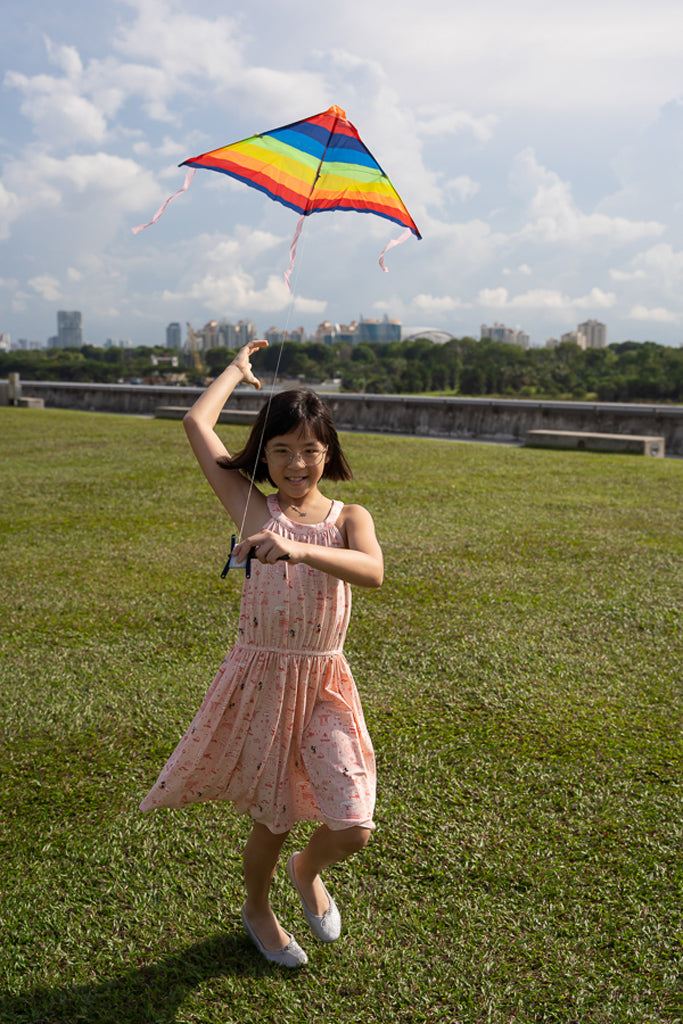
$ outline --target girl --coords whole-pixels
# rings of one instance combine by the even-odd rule
[[[383,559],[370,514],[362,507],[329,500],[319,489],[320,479],[346,480],[352,477],[328,409],[312,391],[300,390],[278,393],[262,408],[243,451],[231,458],[214,429],[226,400],[241,381],[261,387],[251,368],[251,356],[268,342],[249,342],[183,417],[189,441],[204,474],[233,521],[242,525],[243,540],[234,548],[233,557],[242,561],[252,549],[251,577],[244,580],[237,643],[226,657],[197,714],[141,806],[142,811],[215,799],[230,800],[254,822],[243,854],[246,896],[241,915],[247,933],[266,959],[292,967],[308,962],[305,952],[281,926],[269,904],[269,893],[280,852],[293,824],[301,819],[321,822],[304,849],[288,858],[287,874],[299,896],[308,925],[321,941],[334,941],[342,931],[339,913],[320,876],[324,869],[364,847],[374,826],[375,762],[357,691],[342,649],[352,603],[349,584],[379,588],[383,578]],[[278,490],[267,498],[252,482],[268,479]]]

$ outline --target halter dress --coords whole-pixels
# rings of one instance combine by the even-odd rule
[[[142,811],[214,800],[227,800],[275,833],[287,831],[298,820],[322,821],[334,830],[359,825],[374,829],[375,759],[360,700],[343,648],[351,607],[350,584],[303,564],[263,565],[255,560],[251,564],[251,579],[244,579],[237,642],[227,654],[196,715],[140,807]],[[298,524],[283,515],[274,494],[267,498],[270,517],[264,528],[288,538],[322,546],[344,547],[337,522],[343,503],[334,501],[323,523]]]

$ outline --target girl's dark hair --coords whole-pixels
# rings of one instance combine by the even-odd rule
[[[269,402],[263,405],[253,425],[245,447],[233,457],[220,457],[217,464],[226,469],[237,470],[256,482],[270,480],[264,450],[267,444],[272,438],[307,428],[321,444],[327,446],[327,459],[322,476],[332,480],[352,480],[352,473],[341,446],[331,413],[328,408],[315,392],[305,389],[293,389],[274,394]]]

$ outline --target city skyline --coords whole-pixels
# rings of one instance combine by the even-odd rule
[[[0,135],[0,331],[31,340],[53,336],[54,309],[82,310],[87,340],[131,339],[137,344],[163,344],[165,324],[226,316],[312,332],[320,321],[342,322],[355,312],[476,337],[481,323],[520,324],[536,347],[592,318],[609,323],[611,340],[650,341],[679,346],[683,327],[683,149],[683,7],[668,0],[643,5],[579,0],[571,8],[522,0],[513,11],[500,0],[375,4],[350,0],[343,10],[304,1],[292,10],[261,0],[226,5],[216,0],[111,0],[86,11],[73,0],[50,6],[31,0],[10,0],[0,45],[3,63],[3,126]],[[334,103],[342,107],[400,195],[423,235],[387,252],[388,274],[378,268],[379,253],[401,230],[378,216],[325,212],[306,219],[289,294],[284,281],[297,215],[237,181],[201,170],[153,228],[132,235],[185,180],[184,159],[323,110]]]
[[[238,348],[255,337],[264,337],[272,344],[288,341],[322,341],[326,343],[336,340],[382,342],[397,341],[416,337],[424,330],[425,336],[442,342],[458,336],[447,330],[425,326],[419,328],[403,325],[400,320],[385,313],[382,317],[368,318],[361,316],[343,323],[321,322],[309,333],[302,327],[285,329],[274,324],[262,331],[248,318],[236,321],[211,319],[195,329],[189,322],[171,321],[164,329],[165,339],[144,347],[165,347],[169,349],[191,349],[194,341],[204,351],[214,347]],[[480,324],[479,338],[535,348],[554,346],[560,342],[573,341],[582,349],[606,347],[607,325],[595,319],[589,319],[571,331],[563,333],[560,338],[549,336],[542,345],[531,345],[529,334],[518,325],[513,328],[497,321],[490,326]],[[102,344],[84,338],[82,311],[57,310],[57,333],[44,341],[21,339],[12,342],[9,332],[0,332],[0,350],[80,347],[86,344],[96,347],[138,347],[134,340],[109,338]],[[459,337],[476,337],[472,332]]]

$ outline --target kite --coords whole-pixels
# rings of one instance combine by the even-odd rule
[[[339,106],[333,106],[324,112],[191,158],[178,165],[189,167],[184,185],[165,202],[149,223],[132,229],[136,234],[157,221],[170,201],[188,188],[197,169],[203,168],[224,173],[263,193],[300,214],[290,249],[290,265],[285,274],[287,285],[294,265],[297,243],[306,217],[315,212],[348,210],[379,215],[405,228],[400,237],[389,242],[379,256],[380,267],[385,271],[384,256],[389,249],[405,241],[412,233],[420,240],[421,234],[390,180],[362,141],[356,129]]]

